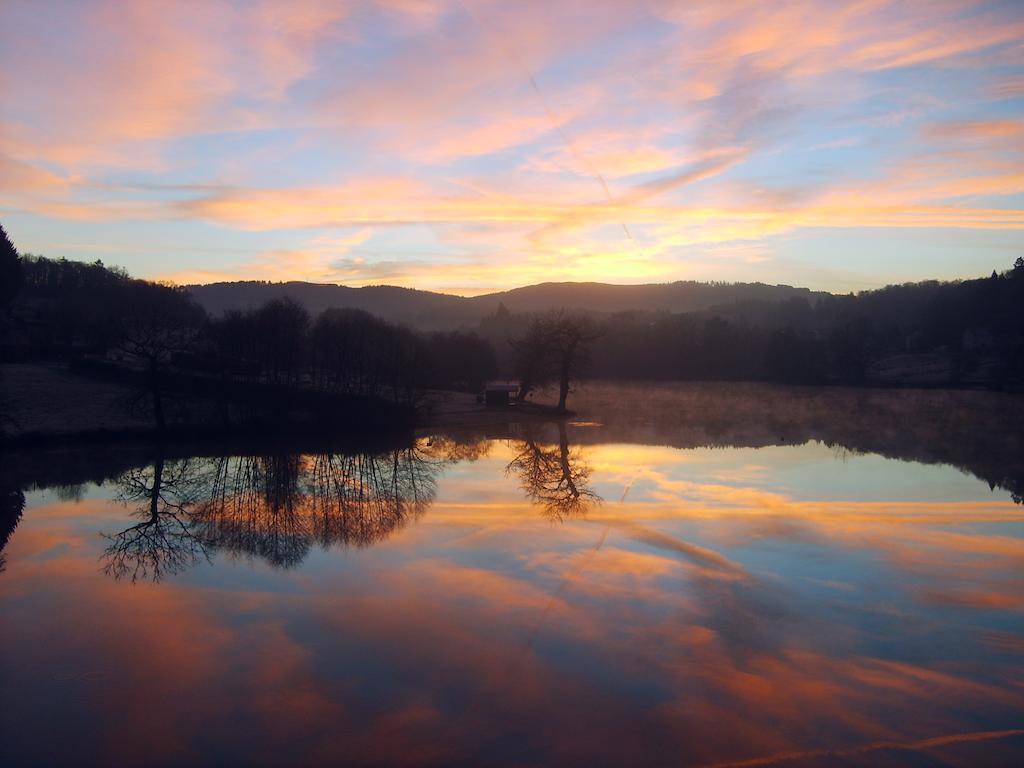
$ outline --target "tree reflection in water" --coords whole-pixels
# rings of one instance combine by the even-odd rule
[[[202,559],[208,559],[209,542],[193,530],[190,509],[201,491],[202,460],[190,459],[167,462],[161,457],[151,466],[129,470],[118,479],[119,492],[118,500],[127,505],[136,505],[133,515],[141,519],[138,523],[114,535],[105,535],[109,543],[103,554],[104,572],[117,579],[130,578],[132,582],[148,579],[156,582],[192,567]]]
[[[6,556],[4,552],[10,538],[21,519],[25,508],[25,496],[21,489],[0,484],[0,574],[6,570]]]
[[[439,465],[413,448],[384,454],[335,454],[254,456],[218,459],[208,499],[196,507],[192,520],[219,549],[235,554],[261,558],[275,566],[289,568],[301,563],[315,543],[325,548],[335,545],[363,547],[382,540],[422,513],[434,499]]]
[[[290,568],[302,562],[316,543],[325,548],[335,545],[362,547],[382,540],[424,512],[436,494],[436,478],[446,459],[412,448],[381,454],[278,454],[165,461],[162,457],[151,466],[128,471],[118,479],[121,502],[137,506],[134,512],[141,522],[107,538],[110,543],[103,554],[104,572],[116,578],[159,580],[192,567],[216,551],[265,560],[275,567]]]
[[[516,475],[525,494],[533,502],[541,505],[543,514],[553,520],[558,521],[585,515],[590,507],[601,501],[601,497],[588,486],[592,469],[583,459],[579,448],[570,448],[565,423],[560,421],[558,427],[559,436],[558,445],[548,445],[540,442],[536,434],[529,434],[523,440],[519,452],[506,467],[506,474]]]
[[[104,572],[118,579],[157,581],[191,568],[219,551],[235,557],[259,559],[279,568],[292,568],[303,562],[315,545],[363,547],[378,543],[423,514],[435,498],[437,478],[445,464],[476,460],[490,450],[488,441],[465,442],[433,437],[408,448],[379,454],[291,453],[167,460],[162,457],[147,467],[129,470],[118,477],[119,499],[140,521],[122,531],[105,536],[109,542],[102,556]],[[569,445],[564,425],[560,425],[558,445],[547,445],[533,435],[527,438],[506,471],[517,475],[528,498],[541,506],[543,514],[556,521],[582,515],[599,497],[589,487],[590,468]]]

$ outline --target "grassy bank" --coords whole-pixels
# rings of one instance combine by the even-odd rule
[[[223,439],[255,441],[266,439],[343,438],[373,438],[378,435],[412,434],[415,414],[411,406],[376,398],[340,395],[246,385],[223,391],[216,379],[175,375],[166,376],[164,398],[167,425],[164,431],[156,429],[143,373],[102,363],[70,366],[55,362],[0,365],[0,417],[2,421],[2,444],[5,449],[79,443],[167,441],[198,442]]]

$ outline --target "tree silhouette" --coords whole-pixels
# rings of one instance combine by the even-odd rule
[[[193,509],[193,522],[216,549],[262,559],[279,568],[292,568],[303,562],[315,543],[325,548],[335,545],[363,547],[382,541],[409,521],[423,513],[434,497],[439,462],[431,461],[411,449],[381,454],[345,454],[323,453],[305,456],[291,454],[224,458],[216,460],[204,501]]]
[[[508,340],[516,353],[520,379],[519,400],[524,399],[531,390],[550,382],[557,382],[559,392],[558,411],[566,412],[566,402],[572,382],[578,377],[589,359],[589,345],[602,335],[594,322],[585,316],[569,314],[563,309],[535,316],[524,335]]]
[[[268,383],[276,385],[294,385],[298,380],[303,368],[305,353],[305,343],[310,324],[310,316],[306,309],[291,298],[272,300],[257,310],[255,314],[256,346],[262,373]]]
[[[317,536],[324,547],[334,542],[362,547],[381,541],[426,511],[436,495],[436,478],[443,464],[413,448],[382,454],[318,455],[313,458],[310,469],[311,488],[310,505],[316,525]]]
[[[367,547],[381,541],[424,513],[435,497],[437,472],[446,463],[412,448],[380,454],[333,454],[302,455],[291,453],[156,462],[150,467],[125,472],[119,480],[121,500],[127,504],[140,503],[135,512],[140,522],[114,535],[107,535],[104,572],[116,578],[159,580],[188,569],[217,551],[263,560],[277,568],[292,568],[304,561],[314,545]]]
[[[348,394],[369,395],[390,395],[395,401],[412,398],[421,378],[424,365],[424,344],[411,330],[390,324],[362,310],[344,309],[327,309],[318,316],[309,335],[311,373],[314,384],[320,389]]]
[[[303,495],[299,479],[306,459],[296,454],[277,453],[259,456],[224,457],[215,461],[210,483],[203,500],[194,511],[195,524],[216,549],[258,557],[277,567],[287,568],[296,566],[305,559],[311,547],[312,535],[307,518],[302,511]]]
[[[478,392],[487,380],[494,378],[497,372],[497,364],[493,348],[489,342],[475,334],[454,331],[447,333],[432,333],[427,339],[426,353],[429,365],[429,385],[439,389],[455,389],[472,392]]]
[[[4,228],[0,224],[0,311],[6,313],[21,286],[23,278],[21,260],[17,251]]]
[[[104,572],[117,579],[158,581],[188,569],[217,551],[259,558],[278,568],[292,568],[304,561],[314,544],[364,547],[377,543],[426,511],[436,493],[436,476],[445,462],[411,448],[380,454],[344,454],[324,453],[307,456],[291,453],[165,461],[162,457],[148,467],[129,470],[118,479],[120,502],[134,506],[139,522],[106,538],[109,543],[103,554]]]
[[[20,488],[3,485],[0,488],[0,574],[6,569],[6,557],[4,551],[13,533],[21,519],[25,506],[25,497]]]
[[[18,253],[2,225],[0,225],[0,341],[3,341],[7,319],[11,309],[11,305],[21,286],[23,278],[20,258]],[[7,424],[14,421],[9,413],[9,405],[0,399],[0,436],[2,436]]]
[[[136,505],[134,515],[140,518],[140,522],[114,535],[104,535],[109,543],[102,556],[105,573],[117,579],[129,578],[133,583],[141,579],[159,582],[166,576],[179,573],[195,565],[202,559],[209,559],[209,541],[195,531],[189,511],[204,486],[201,463],[193,458],[167,463],[161,455],[152,466],[128,471],[118,479],[120,501],[127,505]]]
[[[506,474],[513,474],[518,477],[522,488],[530,500],[542,506],[542,511],[545,516],[558,521],[584,515],[589,508],[600,501],[601,497],[589,487],[591,469],[582,458],[579,451],[570,448],[565,423],[559,423],[559,441],[557,446],[544,445],[533,436],[525,437],[518,453],[506,467]]]
[[[157,429],[162,433],[167,429],[164,405],[164,377],[168,366],[176,357],[192,350],[202,330],[205,314],[184,291],[141,281],[133,281],[124,298],[124,313],[121,319],[116,347],[131,359],[139,362],[145,367],[148,392]]]

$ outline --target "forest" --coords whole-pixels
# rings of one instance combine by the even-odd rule
[[[159,432],[168,429],[170,400],[216,403],[211,417],[224,423],[288,422],[298,407],[312,423],[329,416],[364,422],[363,426],[410,421],[418,393],[428,389],[477,390],[496,369],[491,344],[474,335],[456,332],[419,333],[381,320],[362,310],[328,309],[313,317],[304,307],[289,299],[271,300],[259,308],[210,317],[183,288],[134,279],[121,270],[103,265],[30,256],[20,258],[16,291],[11,291],[2,314],[0,357],[5,362],[58,361],[85,375],[118,379],[133,385]]]
[[[779,302],[738,301],[695,312],[648,311],[641,309],[610,313],[586,313],[599,329],[589,349],[587,375],[602,380],[651,380],[756,381],[805,384],[1019,387],[1024,381],[1024,259],[1018,258],[1011,269],[980,279],[951,282],[927,281],[844,295],[795,296]],[[500,309],[482,320],[475,330],[493,343],[502,369],[514,369],[516,356],[505,341],[523,335],[532,317]]]
[[[578,379],[745,381],[811,384],[1017,388],[1024,382],[1024,259],[985,278],[953,282],[928,281],[845,295],[794,292],[783,300],[741,299],[695,311],[676,312],[640,308],[618,311],[555,307],[546,312],[512,312],[500,302],[494,312],[454,329],[425,331],[380,318],[363,309],[330,306],[314,313],[290,296],[270,298],[258,306],[208,313],[188,289],[136,279],[116,266],[16,254],[6,260],[0,334],[2,360],[62,360],[94,374],[132,376],[150,406],[158,430],[166,428],[165,395],[170,388],[217,400],[225,423],[273,406],[283,410],[300,401],[330,411],[343,397],[413,408],[422,392],[433,390],[479,391],[486,380],[499,376],[521,382],[521,395],[555,385],[562,410],[571,384]]]

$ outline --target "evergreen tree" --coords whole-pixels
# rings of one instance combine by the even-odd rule
[[[2,225],[0,225],[0,311],[6,311],[16,295],[21,285],[22,278],[21,261],[18,253]]]

